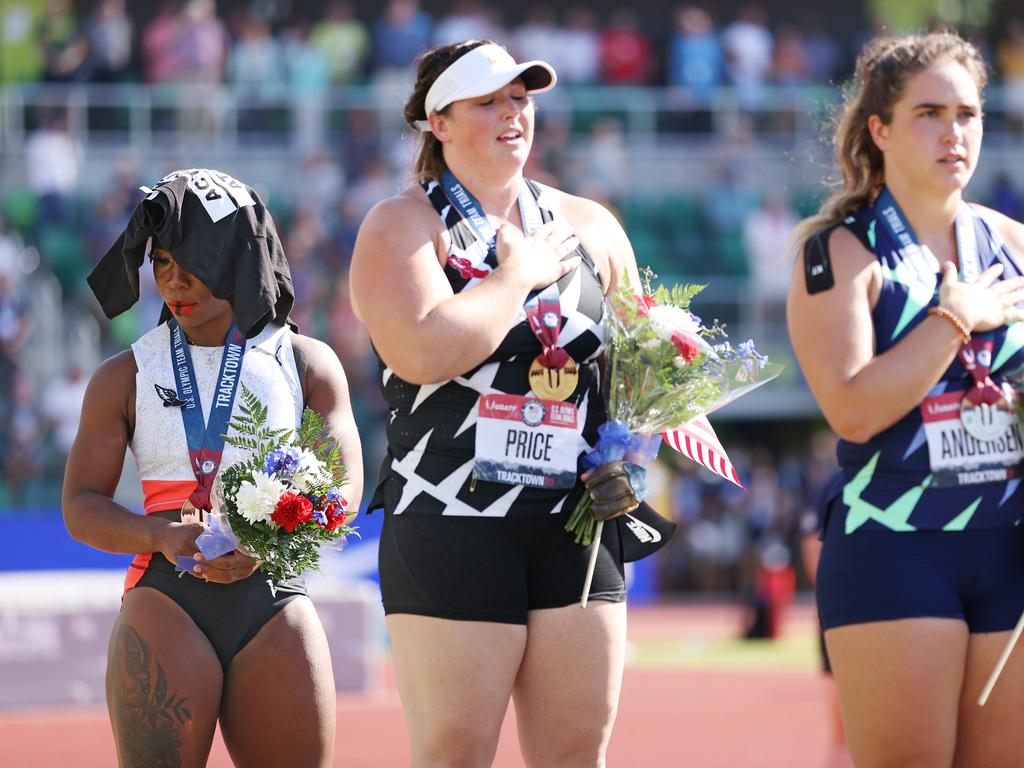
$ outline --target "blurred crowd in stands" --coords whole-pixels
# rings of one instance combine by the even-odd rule
[[[314,87],[360,82],[406,71],[410,61],[426,47],[472,38],[503,40],[518,58],[544,58],[554,65],[562,82],[571,84],[666,85],[690,86],[702,92],[726,82],[747,90],[768,82],[789,85],[831,81],[851,53],[826,31],[821,16],[808,12],[799,22],[771,27],[764,11],[753,4],[731,19],[716,19],[698,6],[681,6],[668,18],[650,19],[626,5],[602,17],[582,3],[562,9],[551,3],[529,5],[520,23],[508,27],[496,5],[466,0],[453,2],[449,15],[435,17],[420,8],[417,0],[390,0],[375,9],[374,18],[360,18],[352,2],[327,2],[317,18],[288,13],[289,3],[261,2],[236,6],[222,18],[213,0],[161,1],[156,15],[140,23],[124,0],[100,0],[89,13],[77,14],[70,0],[24,1],[12,3],[26,16],[15,28],[22,34],[10,36],[0,57],[0,77],[7,82],[113,82],[138,79],[153,84],[184,82],[258,87],[262,96],[268,87]]]
[[[327,2],[318,18],[281,15],[285,2],[253,2],[221,17],[213,0],[163,1],[140,22],[124,0],[101,0],[80,14],[68,0],[13,0],[0,5],[5,41],[0,47],[0,83],[145,82],[156,86],[189,83],[189,99],[202,98],[197,86],[240,88],[254,104],[281,89],[310,93],[341,84],[391,82],[409,88],[409,63],[428,45],[482,36],[506,42],[518,58],[546,58],[568,85],[679,85],[698,103],[720,86],[731,86],[740,99],[756,99],[760,87],[826,84],[846,77],[858,37],[834,38],[811,11],[794,23],[774,24],[754,5],[725,20],[695,6],[682,7],[654,28],[625,6],[606,17],[579,6],[533,5],[518,26],[506,28],[493,5],[455,1],[449,15],[434,19],[413,0],[388,0],[370,20],[358,16],[349,2]],[[0,513],[38,508],[53,513],[88,374],[98,359],[68,353],[44,370],[26,364],[42,325],[60,314],[62,339],[80,339],[76,324],[89,322],[99,330],[98,356],[123,349],[155,322],[161,307],[145,268],[140,304],[112,323],[102,319],[83,278],[114,241],[148,186],[173,167],[154,169],[128,149],[106,171],[101,195],[83,193],[79,178],[88,152],[68,130],[66,110],[41,110],[18,156],[25,185],[0,187]],[[631,189],[627,129],[615,116],[598,119],[590,126],[586,153],[571,153],[565,124],[541,117],[529,176],[603,201],[622,218],[641,262],[674,279],[705,278],[752,286],[745,329],[754,331],[779,318],[788,279],[788,238],[795,223],[815,207],[819,190],[782,189],[743,165],[740,152],[715,165],[697,195],[638,195]],[[269,179],[252,178],[244,168],[222,168],[259,187],[278,221],[299,299],[295,317],[303,331],[331,343],[346,367],[364,440],[371,483],[383,452],[376,363],[366,334],[347,301],[347,270],[357,228],[371,206],[399,189],[409,156],[408,140],[384,141],[377,111],[347,113],[339,141],[304,141],[294,195],[277,195]],[[763,422],[749,433],[739,430],[724,440],[747,485],[747,493],[670,459],[669,506],[682,525],[660,568],[666,588],[732,591],[753,583],[757,569],[794,557],[800,525],[833,460],[828,437],[819,436],[775,449],[760,438],[780,431]],[[1010,104],[1024,115],[1024,21],[1013,21],[990,53]],[[978,193],[983,201],[1019,220],[1024,214],[1021,185],[1004,172]]]
[[[472,38],[491,38],[507,44],[517,58],[544,58],[554,65],[562,82],[570,84],[685,86],[706,97],[708,90],[726,83],[748,94],[767,83],[790,86],[832,82],[848,70],[853,54],[875,29],[845,30],[842,36],[827,27],[824,10],[808,7],[794,18],[772,20],[760,5],[748,4],[729,16],[715,15],[697,5],[662,6],[648,10],[623,3],[606,15],[584,4],[531,3],[520,9],[472,0],[454,0],[445,15],[433,15],[420,7],[419,0],[388,0],[381,4],[357,4],[344,0],[302,5],[276,0],[216,4],[213,0],[158,0],[155,7],[133,8],[124,0],[96,0],[80,10],[69,0],[8,0],[0,10],[6,38],[0,52],[0,82],[122,82],[216,84],[229,83],[264,97],[275,87],[314,89],[322,86],[363,82],[397,73],[404,77],[410,62],[426,47]],[[1002,76],[1019,90],[1024,79],[1024,28],[1015,20],[994,41],[980,40]]]

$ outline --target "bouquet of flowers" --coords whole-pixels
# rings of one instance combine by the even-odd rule
[[[622,459],[637,501],[646,497],[643,466],[656,456],[662,440],[662,434],[719,408],[779,375],[782,367],[758,353],[751,340],[732,347],[719,323],[706,327],[689,310],[690,302],[705,286],[695,285],[650,288],[653,275],[647,270],[643,277],[643,295],[635,295],[627,281],[607,300],[606,320],[608,421],[599,428],[599,441],[583,460],[588,469]],[[565,529],[574,534],[576,542],[588,546],[599,530],[597,521],[588,512],[593,500],[588,490],[569,518]]]
[[[356,531],[345,523],[349,504],[339,490],[346,480],[339,445],[326,436],[326,422],[318,413],[305,408],[298,432],[267,428],[267,408],[243,384],[238,413],[230,422],[225,442],[251,453],[249,458],[228,468],[218,475],[213,491],[221,509],[210,516],[210,528],[196,542],[206,558],[216,557],[236,548],[261,561],[261,569],[278,581],[318,567],[322,547],[343,544],[346,537]]]

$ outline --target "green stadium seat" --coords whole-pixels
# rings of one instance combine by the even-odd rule
[[[817,211],[823,199],[821,192],[816,190],[806,190],[794,194],[791,203],[797,214],[802,218],[814,215]]]
[[[631,238],[636,230],[651,231],[655,225],[656,214],[654,205],[652,200],[648,198],[628,197],[622,202],[621,211],[624,222],[624,229]]]
[[[712,265],[715,269],[714,274],[720,274],[736,276],[745,276],[749,274],[749,265],[741,233],[718,234],[711,243],[711,251],[713,255]]]
[[[641,268],[649,267],[659,274],[663,271],[664,263],[664,241],[650,229],[634,228],[630,233],[630,239],[636,258],[637,263]]]
[[[25,237],[30,236],[34,228],[38,214],[38,200],[30,190],[14,188],[6,192],[0,205],[0,209],[10,228],[18,230]]]
[[[701,227],[701,218],[700,201],[688,196],[671,196],[664,199],[662,205],[663,214],[673,232],[677,235],[692,235],[698,233]]]
[[[85,275],[89,266],[84,260],[82,234],[72,226],[50,225],[39,231],[38,246],[42,261],[52,270],[60,283],[66,296],[76,295],[85,284]]]
[[[140,323],[137,304],[109,321],[108,329],[118,348],[125,348],[134,343],[140,334]]]

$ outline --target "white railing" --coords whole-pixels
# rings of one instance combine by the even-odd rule
[[[0,87],[0,144],[9,150],[19,148],[42,114],[56,109],[65,114],[72,133],[80,142],[115,141],[142,150],[163,144],[171,134],[177,142],[214,141],[231,147],[247,141],[270,141],[285,146],[301,144],[304,129],[319,137],[341,132],[347,116],[353,112],[370,113],[376,128],[393,137],[406,93],[389,86],[354,86],[334,88],[315,94],[277,89],[270,91],[230,85],[42,84]],[[540,110],[567,122],[574,133],[587,133],[595,120],[607,116],[617,117],[632,140],[662,140],[674,138],[727,135],[740,121],[750,123],[761,136],[789,138],[816,135],[822,114],[838,97],[837,89],[826,86],[809,86],[797,88],[765,87],[757,99],[744,98],[732,88],[718,88],[702,98],[688,89],[668,87],[565,87],[537,97]]]
[[[44,114],[56,111],[65,115],[73,136],[82,143],[111,143],[143,151],[165,148],[169,142],[179,146],[194,144],[231,150],[263,143],[298,152],[343,137],[355,112],[370,118],[368,124],[387,144],[402,128],[401,112],[408,90],[388,84],[338,87],[314,93],[289,90],[282,87],[258,89],[244,86],[183,84],[153,86],[129,82],[125,84],[57,84],[7,85],[0,88],[0,150],[17,152]],[[588,134],[595,122],[605,117],[617,117],[632,144],[705,143],[736,135],[738,127],[771,144],[800,144],[820,135],[823,120],[842,97],[838,86],[810,85],[797,87],[765,86],[754,99],[730,87],[715,88],[702,97],[690,89],[670,87],[565,86],[537,98],[542,117],[562,121],[573,136]],[[1021,115],[1008,121],[1004,88],[997,85],[987,89],[985,106],[990,133],[1020,140],[1020,127],[1013,138],[1005,134],[1005,125],[1021,122]]]

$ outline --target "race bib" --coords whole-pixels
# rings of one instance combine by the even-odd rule
[[[481,395],[476,430],[476,457],[473,472],[473,478],[500,483],[554,489],[573,488],[577,481],[577,461],[581,440],[581,430],[576,406],[572,403],[543,400],[534,397],[503,394]]]
[[[254,206],[255,202],[243,184],[232,177],[221,172],[205,169],[186,169],[172,172],[161,179],[161,183],[170,181],[181,176],[188,177],[188,188],[197,196],[207,213],[215,223],[232,214],[241,207]]]
[[[934,486],[941,487],[970,485],[980,483],[1005,481],[1019,476],[1019,466],[1024,459],[1024,442],[1019,425],[1015,419],[998,430],[992,429],[990,439],[979,439],[965,428],[961,410],[964,392],[951,392],[927,398],[922,402],[921,410]],[[993,417],[996,413],[971,412],[969,419],[998,423]],[[975,408],[990,409],[996,406],[983,405]]]

